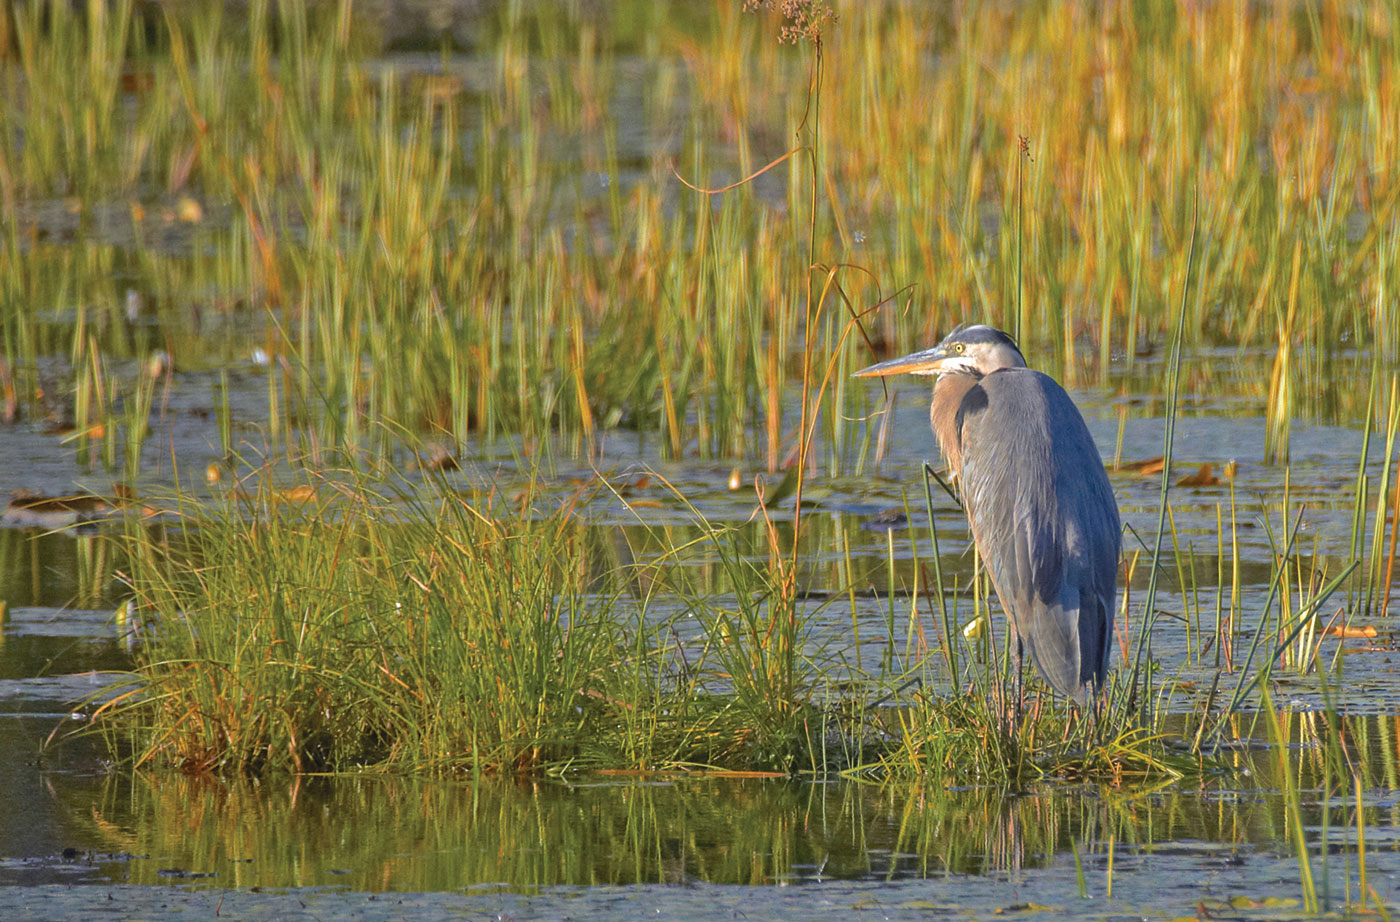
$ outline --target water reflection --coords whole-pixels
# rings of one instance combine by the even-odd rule
[[[472,784],[421,783],[395,779],[313,780],[225,784],[199,779],[141,776],[108,779],[95,804],[86,790],[74,798],[73,818],[90,817],[88,848],[152,856],[121,869],[134,883],[157,883],[159,870],[177,866],[198,873],[216,873],[221,886],[308,886],[335,883],[355,889],[441,890],[488,883],[524,888],[564,884],[676,883],[691,880],[748,884],[820,878],[890,878],[931,874],[1007,872],[1042,863],[1075,840],[1092,843],[1114,831],[1119,842],[1149,844],[1161,833],[1233,844],[1248,843],[1249,822],[1225,831],[1202,811],[1199,798],[1168,794],[1145,798],[1104,797],[1102,791],[1050,791],[1015,798],[984,790],[957,791],[762,780],[685,779],[676,781],[590,784],[483,782]]]
[[[96,857],[87,878],[157,884],[176,871],[225,887],[337,886],[358,890],[447,890],[491,884],[526,890],[556,885],[708,882],[749,885],[836,879],[892,879],[961,874],[1004,876],[1045,866],[1070,851],[1090,861],[1148,853],[1166,845],[1206,852],[1289,851],[1285,805],[1275,771],[1301,771],[1304,819],[1314,840],[1329,826],[1333,845],[1345,851],[1349,838],[1335,831],[1355,826],[1354,802],[1344,795],[1324,811],[1320,779],[1307,760],[1273,762],[1258,753],[1246,757],[1256,773],[1201,790],[1053,786],[1021,792],[929,788],[914,784],[813,783],[778,779],[695,777],[518,783],[494,778],[468,782],[427,782],[388,777],[275,779],[258,783],[137,774],[88,779],[51,778],[47,789],[72,846],[87,852],[143,856],[123,861]],[[1363,822],[1380,827],[1393,826],[1399,808],[1367,772]],[[1393,726],[1377,730],[1387,719],[1353,731],[1356,739],[1394,741]],[[1373,760],[1379,775],[1394,774],[1393,754]],[[1394,851],[1395,841],[1367,833],[1372,849]]]
[[[0,528],[0,599],[12,608],[27,606],[52,607],[97,607],[108,604],[116,605],[115,573],[121,566],[116,544],[94,530],[43,531]]]

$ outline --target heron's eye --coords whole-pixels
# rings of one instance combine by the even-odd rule
[[[961,343],[954,344],[954,351],[959,354],[962,354],[965,350],[965,346]]]

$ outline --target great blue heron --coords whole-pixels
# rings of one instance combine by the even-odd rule
[[[1098,690],[1105,679],[1112,640],[1121,527],[1117,506],[1099,453],[1082,416],[1064,389],[1048,375],[1029,369],[1013,338],[985,324],[955,328],[935,347],[858,370],[857,377],[906,373],[937,376],[929,415],[937,441],[959,487],[976,546],[987,567],[1013,635],[1019,664],[1024,648],[1052,688],[1083,705],[1086,684]]]

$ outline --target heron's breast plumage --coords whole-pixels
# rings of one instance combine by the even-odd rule
[[[970,375],[944,375],[936,381],[930,412],[930,420],[944,460],[955,479],[961,476],[962,458],[960,428],[965,415],[961,411],[965,399],[971,390],[977,387],[978,379]]]

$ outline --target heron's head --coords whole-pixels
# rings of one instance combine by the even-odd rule
[[[999,369],[1025,367],[1026,363],[1014,340],[1004,332],[985,325],[964,325],[954,329],[935,347],[885,361],[855,372],[855,376],[884,376],[904,373],[922,375],[967,374],[980,377]]]

